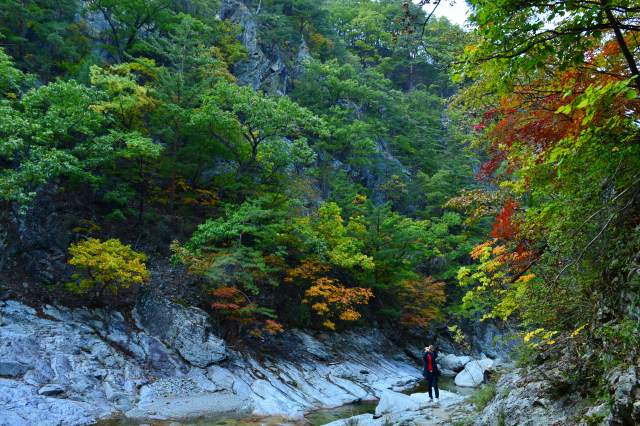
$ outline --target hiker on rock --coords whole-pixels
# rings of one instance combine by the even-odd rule
[[[493,367],[490,365],[489,364],[483,373],[483,383],[488,384],[492,383],[493,381],[493,373],[494,375]]]
[[[433,387],[435,391],[436,402],[439,402],[439,392],[438,385],[437,381],[440,374],[436,361],[438,355],[432,344],[431,346],[425,347],[423,358],[424,362],[423,376],[427,379],[427,384],[429,396],[432,402],[433,401],[432,388]]]

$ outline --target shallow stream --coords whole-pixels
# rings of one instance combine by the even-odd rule
[[[220,416],[217,417],[178,421],[161,421],[157,420],[137,421],[129,419],[112,419],[98,422],[95,426],[137,426],[145,424],[152,426],[238,426],[278,426],[293,425],[300,426],[301,422],[294,422],[281,417],[255,418],[250,417],[242,420],[233,419]],[[314,411],[304,417],[314,426],[322,426],[333,421],[367,413],[374,413],[378,400],[358,402],[335,408],[325,408]],[[455,392],[465,396],[474,394],[478,389],[473,388],[463,388],[455,386],[454,378],[444,377],[439,378],[439,389]],[[428,392],[425,379],[417,387],[404,393],[424,393]]]

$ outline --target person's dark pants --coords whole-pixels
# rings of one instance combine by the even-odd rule
[[[426,376],[429,396],[432,400],[433,398],[432,391],[432,387],[434,388],[435,392],[435,397],[439,399],[438,379],[438,375],[434,372],[427,372],[427,378]]]

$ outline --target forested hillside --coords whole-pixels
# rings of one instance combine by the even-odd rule
[[[461,87],[449,78],[448,63],[462,51],[464,32],[444,19],[433,19],[424,40],[429,50],[393,36],[402,32],[402,1],[305,1],[283,0],[223,4],[224,9],[254,11],[259,55],[289,58],[284,68],[302,67],[303,72],[284,71],[266,82],[240,87],[237,79],[251,59],[241,41],[242,26],[216,16],[220,4],[145,1],[127,2],[3,3],[2,112],[2,198],[6,230],[52,199],[65,200],[54,208],[64,216],[72,264],[87,275],[50,274],[43,280],[50,289],[59,287],[100,299],[121,288],[149,279],[144,266],[100,271],[102,260],[130,259],[112,238],[133,246],[139,252],[170,261],[204,277],[201,302],[229,326],[234,322],[274,331],[288,325],[336,328],[379,321],[396,326],[428,325],[443,319],[444,280],[452,284],[459,265],[468,264],[474,228],[463,225],[464,216],[442,206],[450,196],[475,184],[476,154],[463,148],[472,131],[456,110],[447,112],[447,99]],[[7,263],[21,258],[15,249]],[[307,53],[296,65],[298,52]]]
[[[196,304],[215,316],[221,337],[259,336],[297,327],[340,331],[353,326],[382,327],[401,333],[482,319],[519,324],[523,358],[540,363],[556,348],[569,348],[578,366],[566,374],[560,385],[620,405],[603,374],[638,364],[640,169],[638,126],[638,4],[629,1],[573,2],[470,1],[470,25],[464,29],[429,14],[433,3],[396,0],[249,0],[241,1],[107,0],[0,0],[0,275],[5,291],[34,304],[55,301],[72,306],[132,304],[139,286],[152,284],[180,303]],[[464,346],[470,339],[453,327],[451,337]]]

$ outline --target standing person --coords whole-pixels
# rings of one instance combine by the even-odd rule
[[[432,344],[431,346],[425,347],[423,358],[424,362],[423,376],[427,379],[427,383],[430,400],[433,401],[432,388],[433,387],[435,391],[436,402],[439,402],[439,391],[437,381],[440,374],[436,361],[438,355]]]

